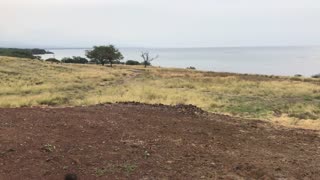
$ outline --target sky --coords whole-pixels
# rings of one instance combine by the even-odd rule
[[[260,46],[291,46],[320,45],[320,0],[314,0],[0,0],[0,47],[89,47],[96,45],[114,44],[121,47],[193,47]]]

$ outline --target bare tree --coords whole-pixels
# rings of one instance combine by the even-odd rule
[[[160,57],[158,55],[152,58],[150,56],[149,52],[141,52],[141,56],[143,59],[143,63],[145,68],[149,65],[151,65],[151,61],[155,60],[156,59]]]

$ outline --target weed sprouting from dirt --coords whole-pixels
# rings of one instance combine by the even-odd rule
[[[96,176],[99,177],[103,176],[107,174],[108,170],[107,168],[96,168],[95,173]]]
[[[53,152],[56,148],[54,145],[50,144],[46,144],[42,146],[44,147],[40,148],[47,152]]]
[[[137,166],[133,164],[124,164],[122,167],[123,171],[128,174],[130,174],[134,172],[136,170]]]
[[[137,167],[136,165],[132,164],[124,163],[126,164],[109,164],[103,167],[99,168],[95,168],[94,171],[95,176],[100,177],[116,173],[120,173],[122,172],[128,175],[129,175],[135,171]]]

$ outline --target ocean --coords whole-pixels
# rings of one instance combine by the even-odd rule
[[[124,57],[123,61],[132,60],[142,61],[140,55],[141,51],[149,51],[152,57],[153,56],[159,55],[159,58],[153,61],[152,65],[156,66],[184,68],[192,66],[199,70],[221,72],[229,72],[255,74],[277,75],[292,76],[296,74],[300,74],[304,76],[309,76],[320,73],[320,47],[223,47],[219,48],[153,48],[149,49],[143,48],[119,48]],[[46,59],[52,57],[59,59],[65,57],[80,56],[85,57],[85,51],[89,49],[46,49],[54,53],[54,55],[50,54],[44,55],[41,58]]]

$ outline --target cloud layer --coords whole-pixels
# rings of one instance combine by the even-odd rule
[[[120,46],[170,47],[246,46],[289,45],[320,45],[320,26],[318,22],[320,18],[320,2],[316,0],[263,0],[259,1],[253,0],[132,0],[9,0],[1,0],[0,5],[0,46],[15,46],[68,47],[87,47],[96,44],[104,44],[113,43]]]

